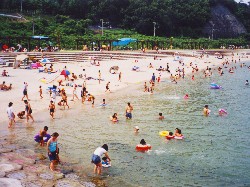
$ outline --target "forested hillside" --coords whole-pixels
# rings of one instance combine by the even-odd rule
[[[106,27],[117,27],[125,29],[133,29],[140,33],[148,35],[153,35],[153,22],[155,22],[156,32],[156,36],[183,36],[198,37],[202,36],[202,30],[203,28],[210,18],[211,8],[217,4],[221,4],[228,8],[243,24],[247,30],[248,34],[250,31],[250,10],[249,5],[237,3],[233,0],[1,0],[0,11],[8,13],[13,12],[18,12],[22,11],[23,15],[29,16],[36,20],[44,15],[51,17],[56,16],[56,23],[66,24],[75,29],[74,33],[82,34],[86,33],[86,27],[93,25],[101,25],[101,19],[103,19],[104,25]],[[49,21],[46,18],[43,22]],[[67,19],[69,18],[74,18],[74,20]]]

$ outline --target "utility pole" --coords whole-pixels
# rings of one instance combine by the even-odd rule
[[[155,28],[156,24],[156,22],[153,22],[154,28],[153,27],[154,34],[154,38],[155,36],[156,26]]]
[[[212,40],[214,40],[214,28],[215,24],[212,23]]]
[[[101,23],[102,35],[103,37],[103,19],[100,19]]]
[[[32,15],[32,25],[33,35],[33,37],[35,32],[34,23],[34,15]]]
[[[21,1],[21,14],[22,12],[22,0]]]

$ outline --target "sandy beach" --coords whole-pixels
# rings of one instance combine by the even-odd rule
[[[211,53],[200,58],[201,53],[193,51],[176,51],[174,55],[164,55],[155,53],[156,58],[144,56],[143,58],[125,59],[120,60],[114,59],[95,61],[100,63],[100,66],[92,65],[94,59],[89,59],[82,63],[63,63],[57,62],[53,64],[53,69],[58,72],[50,74],[46,73],[39,73],[37,69],[28,70],[26,69],[21,69],[5,68],[10,76],[8,77],[0,77],[0,82],[5,81],[7,85],[12,83],[13,88],[9,91],[1,91],[1,96],[0,100],[1,104],[0,113],[1,113],[0,120],[2,123],[7,120],[7,115],[4,115],[9,102],[13,102],[14,103],[13,107],[16,113],[24,110],[24,104],[21,100],[23,95],[23,88],[24,82],[28,82],[28,93],[34,116],[35,117],[39,111],[46,110],[49,104],[50,98],[48,91],[48,87],[52,87],[54,85],[58,86],[58,81],[63,79],[63,85],[72,82],[70,81],[64,81],[64,76],[59,73],[66,67],[71,73],[70,78],[73,72],[77,76],[81,74],[95,79],[86,80],[84,78],[79,78],[73,83],[77,85],[81,85],[86,81],[87,91],[95,96],[109,94],[109,92],[105,92],[105,87],[108,82],[110,82],[110,88],[111,92],[122,89],[126,89],[127,86],[133,84],[141,84],[143,89],[144,80],[148,85],[153,73],[155,73],[156,78],[160,75],[161,80],[166,79],[170,79],[170,73],[163,71],[156,71],[161,65],[164,69],[169,62],[170,71],[174,76],[178,68],[185,68],[185,75],[192,73],[192,67],[198,66],[199,71],[204,70],[207,66],[214,69],[215,67],[220,66],[228,57],[229,61],[233,58],[231,55],[232,51],[224,51],[225,55],[224,59],[218,59],[216,54]],[[81,100],[69,101],[72,99],[73,87],[68,86],[59,86],[65,89],[68,97],[70,107],[74,107],[74,104],[81,104]],[[109,69],[113,66],[119,66],[119,69],[116,74],[110,74]],[[244,51],[233,51],[237,60]],[[39,92],[39,86],[42,86],[43,94],[44,99],[40,99]],[[81,87],[77,87],[77,94],[80,99]],[[182,63],[180,64],[178,60],[174,61],[176,56],[180,56]],[[100,70],[101,74],[101,79],[104,79],[99,83],[98,78],[99,76],[98,71]],[[139,67],[139,71],[131,71],[134,66]],[[118,81],[118,75],[121,71],[121,81]],[[57,96],[57,101],[59,101],[61,97]],[[152,64],[153,68],[149,68],[150,63]],[[101,100],[97,100],[96,103],[101,103]],[[194,63],[190,68],[190,62]],[[111,56],[108,53],[107,56]],[[236,55],[237,52],[239,56]]]

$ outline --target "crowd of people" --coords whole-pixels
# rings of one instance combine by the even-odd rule
[[[174,73],[170,71],[170,68],[168,62],[166,68],[161,67],[156,69],[159,73],[158,78],[154,72],[149,80],[149,87],[147,84],[147,80],[144,84],[144,92],[148,92],[153,93],[155,89],[156,83],[160,84],[161,80],[161,74],[163,70],[170,74],[170,78],[173,83],[177,84],[180,79],[184,79],[186,74],[186,70],[183,66],[188,66],[192,68],[192,72],[191,79],[195,82],[195,73],[199,72],[198,66],[191,61],[188,65],[179,60],[180,67],[177,68]],[[57,83],[59,84],[58,88],[52,89],[51,88],[49,92],[50,96],[49,107],[48,105],[49,114],[53,120],[55,119],[56,103],[56,98],[57,96],[61,97],[60,101],[56,104],[62,108],[69,107],[68,102],[68,97],[64,88],[60,88],[63,82],[62,80]],[[102,170],[102,164],[111,165],[111,160],[108,154],[108,145],[104,144],[102,147],[98,147],[94,152],[91,159],[91,162],[96,165],[94,167],[94,172],[100,174]],[[55,132],[48,141],[47,144],[48,155],[51,161],[50,168],[52,171],[56,171],[56,164],[59,160],[59,151],[57,141],[59,134]],[[21,100],[24,101],[24,110],[17,113],[17,117],[21,119],[26,118],[27,124],[31,119],[34,123],[34,119],[32,115],[32,109],[29,98],[28,93],[28,83],[24,81],[23,88],[23,96]],[[76,100],[74,99],[80,100],[78,96],[77,87],[81,87],[81,91],[80,95],[82,104],[83,104],[87,101],[91,102],[93,107],[95,103],[95,96],[89,93],[87,90],[86,81],[80,86],[72,83],[73,92],[72,90],[72,101]],[[226,68],[228,68],[228,72],[233,74],[236,69],[236,60],[232,54],[232,59],[230,63],[229,58],[225,58],[222,64],[217,69],[217,73],[221,76],[223,75]],[[7,113],[9,120],[9,129],[15,122],[15,113],[13,107],[13,103],[10,101],[7,109]],[[124,115],[127,120],[131,120],[133,116],[132,113],[134,109],[133,105],[129,101],[126,106]],[[177,137],[184,137],[180,128],[176,128],[174,133],[170,131],[166,137],[168,141]],[[203,73],[204,77],[211,77],[215,73],[211,67],[207,66]],[[47,125],[40,133],[40,145],[44,147],[45,141],[44,143],[43,138],[46,134],[48,130]],[[73,73],[71,78],[65,73],[65,81],[74,81],[79,77]],[[208,105],[205,105],[203,111],[204,116],[209,116],[211,112],[209,109]],[[114,113],[110,119],[114,123],[119,121],[118,117],[118,113]],[[7,90],[11,89],[11,84],[7,87],[4,82],[0,86],[1,90]],[[110,81],[106,83],[105,88],[106,88],[105,92],[110,92],[110,86],[111,82]],[[42,86],[39,86],[39,95],[40,99],[43,99],[43,95]],[[164,120],[165,118],[162,112],[159,112],[158,120]],[[98,82],[100,85],[101,77],[101,73],[99,69],[98,74]],[[139,127],[135,125],[134,131],[137,135],[139,132]],[[143,138],[140,142],[141,147],[142,146],[146,145],[146,142]],[[101,106],[105,107],[107,104],[105,99],[103,99]],[[226,114],[223,110],[219,110],[219,116]],[[187,93],[184,97],[184,99],[188,99],[191,96]],[[119,74],[118,81],[121,81],[121,71]],[[153,68],[151,62],[147,68]],[[239,67],[244,67],[245,65],[243,62]],[[248,80],[246,80],[245,85],[249,85]],[[7,71],[3,74],[7,76]],[[67,70],[66,65],[64,70]],[[104,154],[104,156],[101,160],[101,158]],[[240,57],[239,60],[240,63]]]

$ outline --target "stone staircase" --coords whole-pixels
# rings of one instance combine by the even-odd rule
[[[30,52],[22,53],[18,52],[8,53],[0,53],[0,58],[4,60],[7,63],[1,66],[9,66],[9,65],[14,63],[15,61],[16,56],[20,54],[25,54],[32,58],[40,60],[43,58],[47,58],[48,59],[52,62],[67,63],[77,62],[79,63],[84,62],[95,59],[96,61],[109,60],[113,59],[114,60],[122,60],[129,59],[133,60],[138,59],[142,59],[152,57],[157,56],[161,58],[167,57],[167,56],[171,54],[158,54],[154,52],[143,53],[139,52],[134,52],[128,51],[130,52],[108,51],[102,51],[104,52],[96,51],[83,51],[85,52],[79,51],[80,52],[76,51],[77,52],[43,52],[45,53],[37,52]]]

